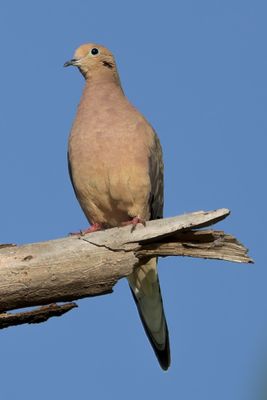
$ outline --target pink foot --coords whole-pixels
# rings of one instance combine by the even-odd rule
[[[137,216],[135,216],[132,220],[123,222],[122,223],[121,225],[124,226],[132,225],[132,227],[131,231],[133,231],[136,227],[137,224],[140,223],[144,226],[146,226],[146,221]]]
[[[85,230],[84,231],[80,230],[79,232],[74,232],[70,233],[71,236],[80,235],[80,236],[84,236],[85,234],[95,232],[103,229],[103,226],[102,225],[98,223],[94,223],[93,225],[89,227]]]

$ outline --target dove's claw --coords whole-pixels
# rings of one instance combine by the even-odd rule
[[[135,229],[137,224],[140,223],[144,226],[146,226],[146,221],[138,216],[135,216],[134,218],[129,221],[122,222],[121,226],[133,225],[132,226],[132,232]]]
[[[102,225],[98,223],[94,223],[94,224],[83,231],[81,230],[78,232],[73,232],[69,234],[72,236],[78,235],[80,236],[84,236],[85,234],[95,232],[103,229],[103,227]]]

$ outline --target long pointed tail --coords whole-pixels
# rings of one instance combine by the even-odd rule
[[[170,353],[168,329],[165,317],[162,300],[160,288],[157,271],[157,259],[153,258],[146,263],[142,265],[137,269],[127,278],[142,322],[147,335],[160,364],[163,370],[167,370],[170,365]]]

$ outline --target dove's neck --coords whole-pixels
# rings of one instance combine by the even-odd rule
[[[120,81],[118,75],[115,77],[105,76],[101,76],[90,79],[87,79],[83,94],[84,97],[94,97],[95,101],[98,98],[103,100],[106,99],[106,101],[112,100],[116,97],[124,96],[124,94],[120,84]]]
[[[101,68],[92,70],[88,70],[85,76],[86,82],[86,84],[91,85],[103,84],[112,82],[120,86],[120,81],[116,66],[111,67],[111,68],[101,66],[103,67]]]

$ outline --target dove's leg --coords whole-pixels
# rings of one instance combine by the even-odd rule
[[[135,217],[128,221],[123,222],[122,221],[121,226],[133,225],[133,229],[135,228],[138,223],[140,223],[145,226],[146,226],[146,221],[138,216],[135,216]]]
[[[74,232],[70,234],[73,235],[80,235],[82,236],[88,233],[90,233],[95,232],[106,228],[101,224],[97,223],[95,223],[83,231],[82,230],[78,232]]]
[[[82,231],[82,234],[85,235],[85,234],[94,232],[104,229],[104,226],[102,224],[98,223],[94,223],[94,224],[87,228],[86,230]]]

